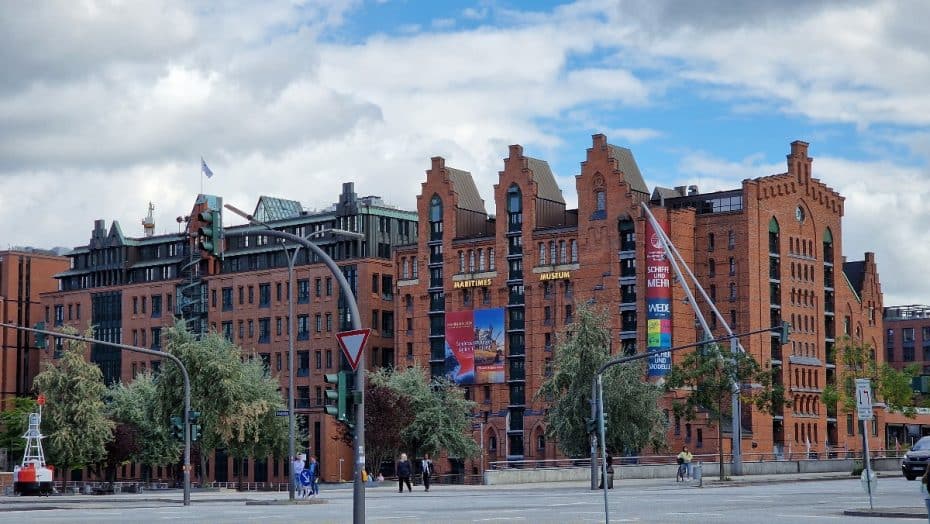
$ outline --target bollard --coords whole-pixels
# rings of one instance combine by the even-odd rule
[[[692,478],[698,482],[698,486],[701,487],[703,486],[702,475],[702,463],[698,462],[697,464],[693,465]]]

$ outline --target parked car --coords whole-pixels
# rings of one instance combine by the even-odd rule
[[[904,477],[909,481],[923,475],[927,467],[930,460],[930,436],[925,436],[918,441],[904,456],[901,466]]]

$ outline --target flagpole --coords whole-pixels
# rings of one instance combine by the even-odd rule
[[[200,194],[204,194],[204,171],[203,167],[204,161],[202,157],[201,160],[200,181],[201,183]]]

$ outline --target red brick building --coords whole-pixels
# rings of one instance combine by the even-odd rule
[[[60,291],[43,295],[42,300],[54,325],[71,325],[81,330],[93,325],[95,338],[156,349],[163,348],[163,333],[177,318],[185,318],[194,332],[210,330],[222,333],[254,358],[261,358],[269,372],[280,380],[282,396],[286,398],[288,369],[288,266],[282,246],[255,226],[226,227],[223,262],[209,258],[195,247],[192,234],[202,225],[197,215],[203,210],[223,208],[220,198],[200,194],[180,233],[133,238],[125,235],[116,221],[108,229],[102,219],[95,222],[89,243],[70,252],[73,267],[56,275],[61,284]],[[416,214],[386,205],[378,196],[357,197],[352,183],[346,183],[337,203],[322,211],[308,212],[296,201],[261,196],[253,215],[275,229],[310,237],[337,262],[355,292],[363,326],[374,329],[365,349],[368,369],[394,363],[394,272],[391,250],[394,245],[413,242],[417,239]],[[332,275],[322,262],[302,248],[295,263],[295,367],[295,405],[299,427],[309,438],[297,444],[298,449],[319,456],[324,481],[351,477],[352,449],[337,440],[338,428],[333,418],[324,414],[323,374],[336,372],[346,366],[334,334],[350,327],[348,308]],[[287,482],[287,457],[263,457],[240,464],[221,450],[212,451],[205,477],[209,481],[236,481],[241,466],[246,480],[252,482]],[[108,383],[131,380],[139,372],[159,369],[164,364],[157,357],[94,346],[88,357],[100,366]],[[143,473],[140,465],[130,464],[120,472],[124,478],[171,478],[167,467]],[[329,229],[347,230],[364,236],[359,239],[334,235]]]
[[[56,290],[58,284],[51,276],[68,268],[69,259],[48,252],[24,249],[18,250],[0,251],[0,322],[33,327],[43,321],[45,317],[39,294]],[[40,351],[36,346],[36,339],[34,334],[8,328],[0,328],[0,343],[2,347],[0,354],[0,410],[9,408],[8,402],[17,396],[31,396],[32,380],[39,371]]]
[[[930,306],[922,305],[886,306],[883,317],[885,332],[884,342],[885,360],[891,366],[899,370],[914,365],[918,366],[919,377],[914,388],[924,395],[930,394]],[[923,416],[918,419],[910,419],[900,416],[890,417],[886,424],[886,445],[890,450],[898,446],[907,446],[923,436],[930,435],[930,417]],[[930,415],[930,410],[923,408],[918,410],[921,415]]]
[[[534,397],[550,369],[557,334],[572,322],[576,305],[590,300],[609,309],[613,354],[643,352],[646,333],[645,219],[639,203],[647,202],[658,219],[669,224],[669,236],[736,333],[776,326],[785,318],[794,326],[791,345],[782,347],[777,338],[765,333],[742,338],[742,345],[765,365],[777,368],[792,404],[772,417],[743,406],[743,450],[779,454],[840,448],[857,449],[850,419],[819,401],[824,386],[837,380],[836,342],[843,334],[876,346],[881,339],[881,291],[873,253],[854,263],[841,256],[843,197],[812,176],[806,142],[792,142],[786,173],[744,181],[739,189],[701,195],[696,187],[648,190],[630,150],[609,144],[604,135],[595,135],[575,182],[579,208],[569,210],[547,162],[524,155],[522,146],[511,146],[494,191],[493,208],[486,207],[469,172],[447,166],[443,158],[433,157],[416,206],[422,233],[416,244],[396,248],[399,329],[396,341],[408,365],[428,365],[433,375],[448,375],[461,381],[468,397],[478,403],[473,435],[484,447],[480,464],[452,464],[452,468],[477,469],[489,461],[555,458],[556,444],[545,439],[545,402]],[[478,318],[502,332],[487,331],[502,354],[467,373],[448,338],[458,337],[462,319],[474,318],[473,328],[481,331]],[[690,423],[669,417],[669,445],[673,448],[688,443],[700,453],[716,452],[715,432],[700,420]],[[678,284],[671,289],[672,346],[696,341],[695,316]],[[716,335],[724,335],[723,327],[711,322]],[[882,440],[876,432],[872,447]]]

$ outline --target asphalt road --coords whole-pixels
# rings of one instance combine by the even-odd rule
[[[611,522],[673,523],[678,522],[753,523],[890,522],[886,519],[843,516],[843,509],[868,508],[868,499],[857,480],[840,480],[692,487],[683,487],[672,482],[654,482],[644,485],[625,484],[608,493]],[[252,493],[198,494],[189,508],[179,505],[177,499],[138,495],[127,495],[103,500],[92,497],[53,497],[36,500],[0,498],[0,521],[49,523],[154,522],[352,522],[352,492],[348,489],[324,489],[320,495],[327,503],[308,505],[247,505],[245,501],[264,502],[287,499],[286,493]],[[391,485],[370,489],[367,494],[367,523],[409,522],[604,522],[603,493],[589,491],[581,482],[514,486],[436,486],[427,494],[420,488],[412,493],[398,494]],[[875,498],[876,508],[923,507],[916,482],[908,482],[899,477],[880,478]]]

